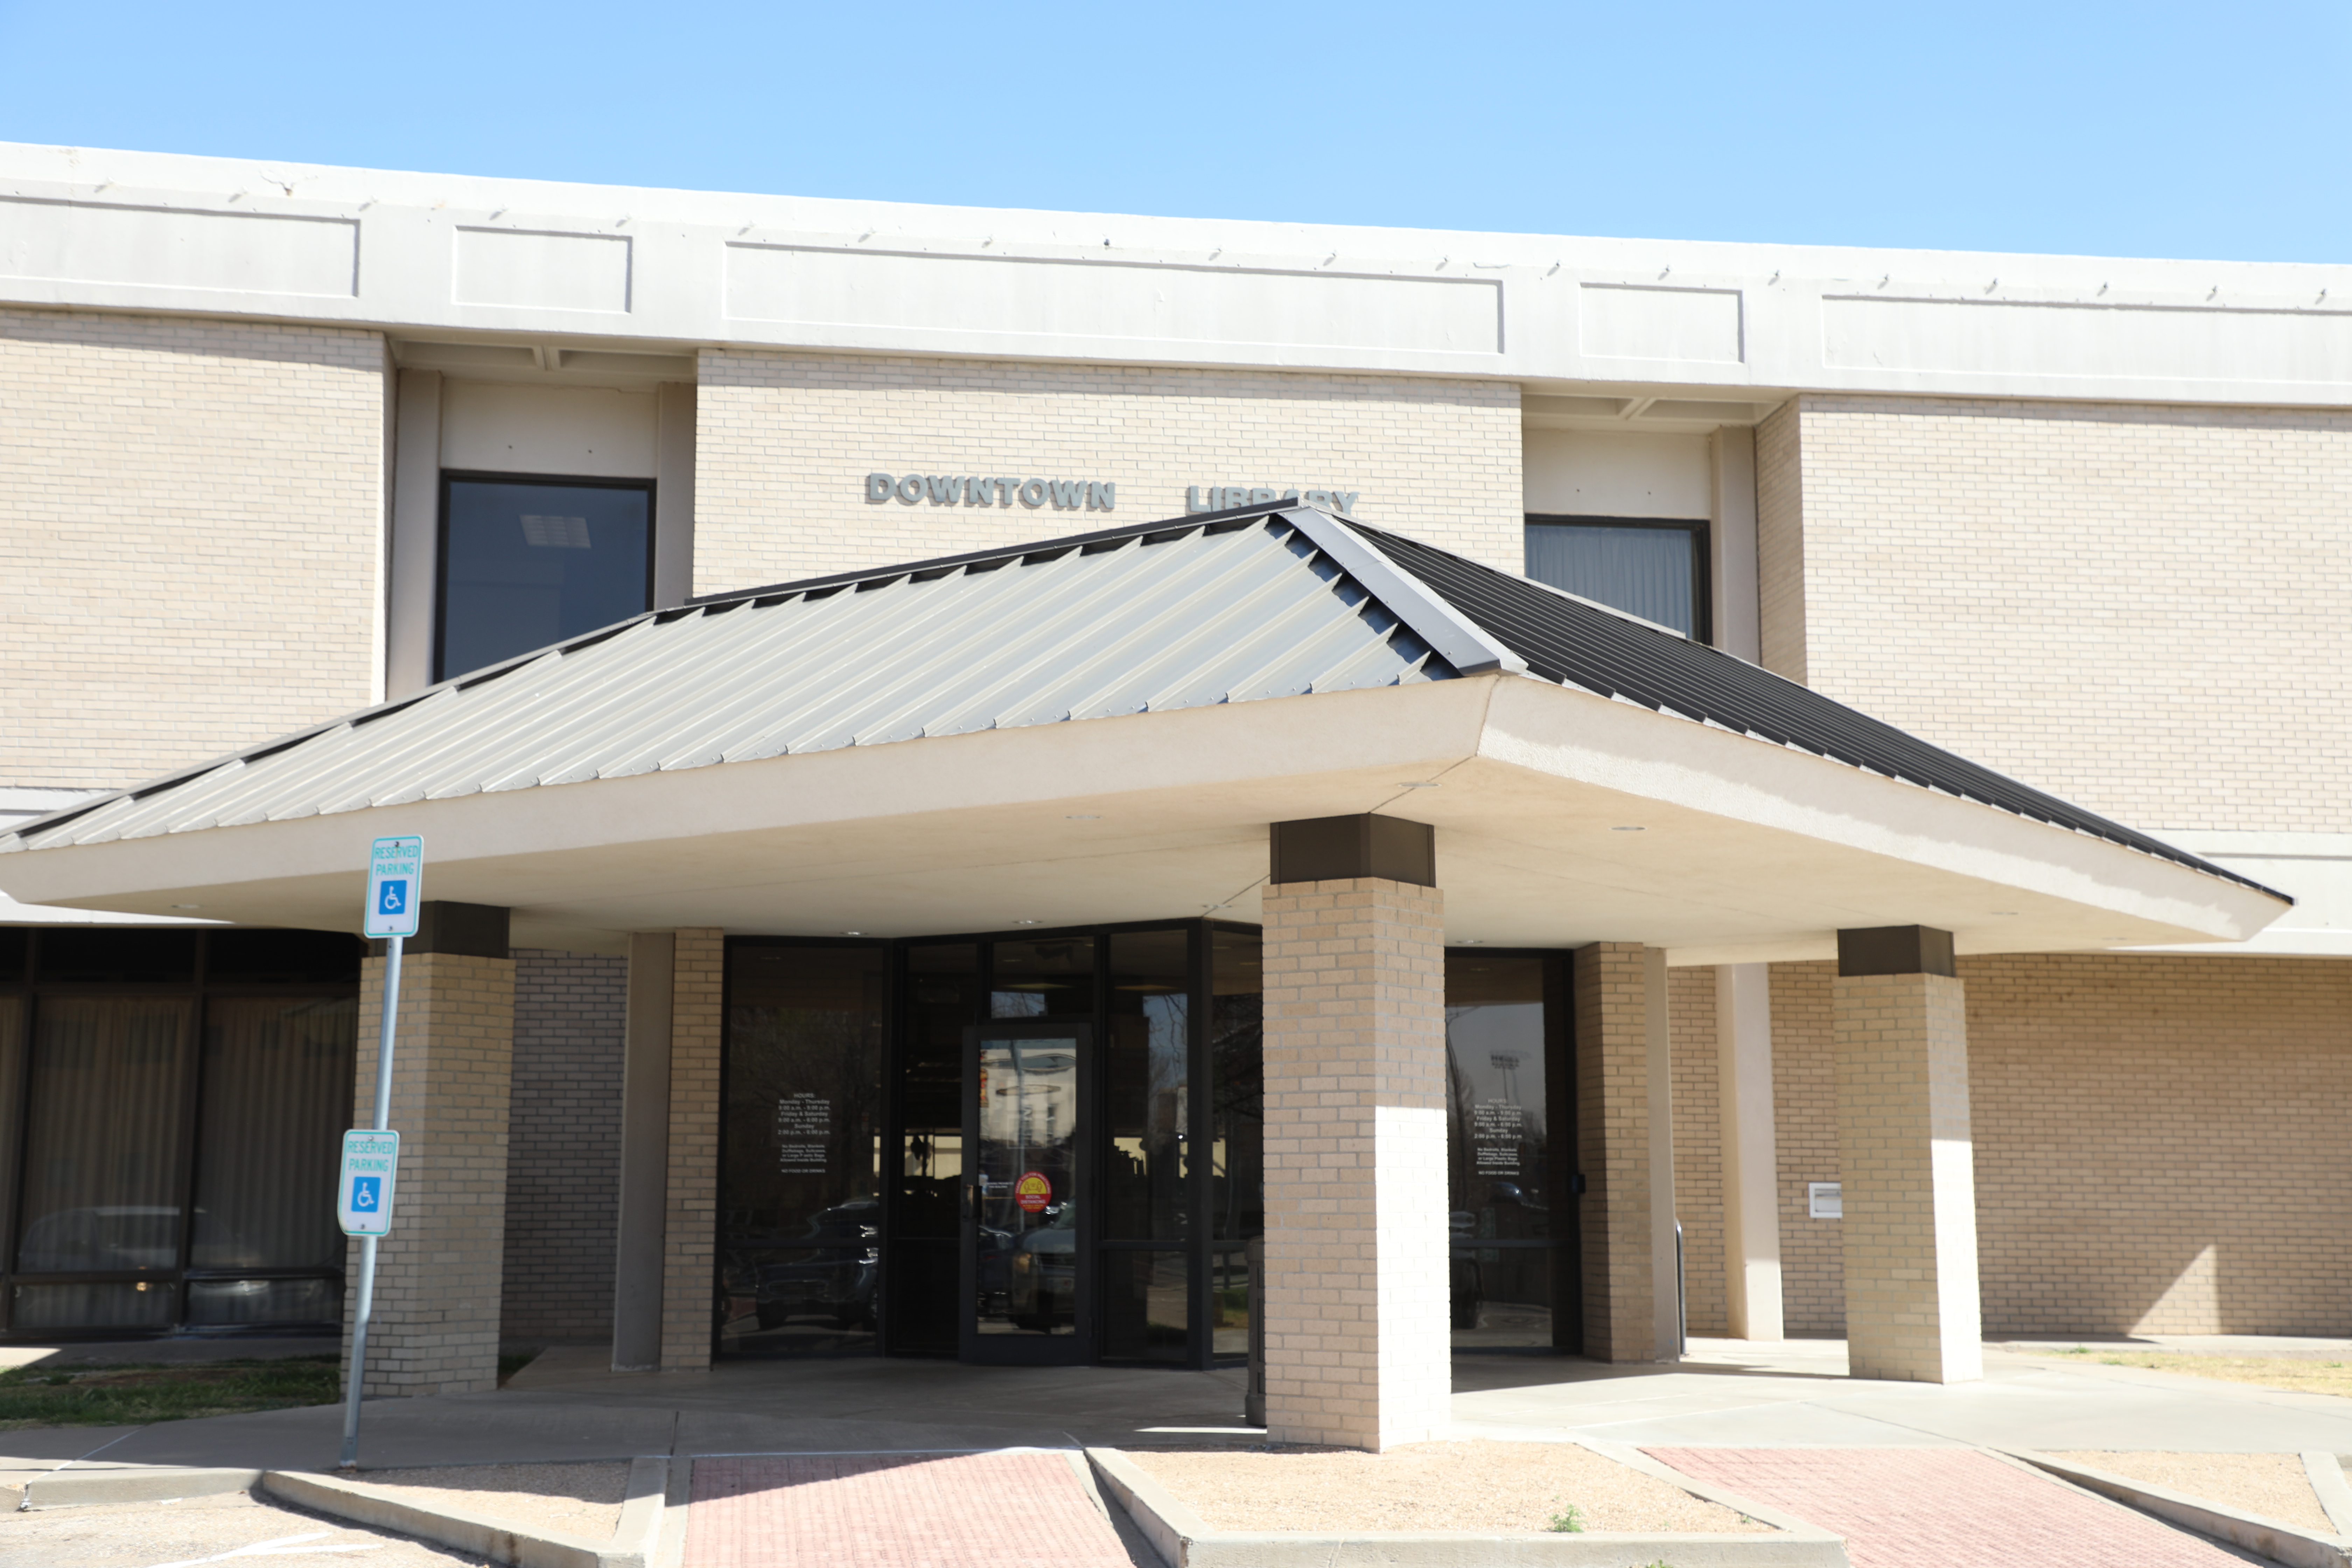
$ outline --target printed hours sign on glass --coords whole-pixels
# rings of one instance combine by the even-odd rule
[[[809,1092],[798,1092],[779,1099],[774,1127],[781,1171],[785,1173],[824,1173],[829,1168],[828,1157],[831,1131],[831,1102]]]

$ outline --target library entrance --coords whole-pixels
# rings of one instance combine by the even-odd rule
[[[1263,1230],[1261,942],[1255,927],[1200,921],[894,941],[738,937],[728,942],[725,1070],[713,1349],[721,1355],[899,1354],[1017,1366],[1118,1363],[1202,1368],[1244,1357],[1253,1305],[1244,1248]],[[1572,1205],[1557,1201],[1572,1125],[1562,955],[1461,948],[1447,952],[1448,1151],[1453,1340],[1459,1352],[1578,1349]]]

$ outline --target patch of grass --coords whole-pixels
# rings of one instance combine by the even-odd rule
[[[2097,1358],[2100,1364],[2162,1371],[2225,1381],[2259,1384],[2283,1390],[2352,1397],[2352,1368],[2339,1361],[2321,1361],[2315,1356],[2228,1356],[2103,1347]],[[2068,1361],[2092,1354],[2086,1347],[2071,1349],[2030,1352]]]
[[[308,1356],[274,1360],[235,1360],[195,1364],[131,1363],[70,1370],[25,1366],[0,1373],[0,1432],[37,1426],[131,1425],[336,1403],[341,1391],[338,1359],[332,1356]]]
[[[1583,1532],[1586,1529],[1583,1511],[1575,1504],[1564,1504],[1551,1518],[1549,1530],[1553,1532]]]

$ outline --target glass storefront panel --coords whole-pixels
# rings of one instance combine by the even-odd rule
[[[1208,933],[1211,945],[1210,1090],[1212,1097],[1212,1236],[1218,1241],[1243,1241],[1264,1232],[1263,1130],[1263,1018],[1262,939],[1259,932],[1213,927]]]
[[[1455,949],[1446,954],[1446,1023],[1452,1322],[1456,1349],[1536,1349],[1552,1346],[1553,1268],[1548,1046],[1545,1012],[1546,957],[1529,954],[1484,953]]]
[[[358,999],[345,997],[215,997],[206,1005],[201,1062],[203,1083],[189,1267],[205,1270],[340,1268],[346,1245],[331,1209],[317,1197],[333,1189],[341,1121],[351,1114]],[[302,1296],[291,1289],[260,1293],[285,1301]]]
[[[1549,1235],[1543,958],[1534,956],[1461,954],[1457,949],[1447,962],[1446,1043],[1449,1097],[1449,1187],[1456,1239],[1545,1240]]]
[[[886,1228],[889,1245],[888,1344],[898,1353],[952,1355],[956,1347],[955,1309],[959,1295],[959,1193],[966,1173],[962,1140],[962,1057],[964,1030],[982,1016],[983,1001],[980,944],[966,942],[911,944],[901,951],[898,1000],[902,1021],[898,1072],[899,1157],[893,1205]]]
[[[721,1342],[730,1349],[849,1349],[845,1337],[868,1345],[877,1327],[881,1220],[882,1074],[887,1012],[886,953],[880,948],[742,943],[731,949],[729,982],[729,1046],[720,1182]]]
[[[1086,1202],[1081,1062],[1087,1047],[1083,1026],[1066,1033],[982,1034],[979,1044],[974,1161],[977,1331],[981,1334],[1036,1333],[1068,1336],[1077,1331],[1080,1213]]]
[[[1104,1069],[1107,1109],[1104,1213],[1100,1233],[1102,1240],[1182,1240],[1190,1232],[1189,1143],[1191,1026],[1190,931],[1181,930],[1118,933],[1110,937],[1109,1025]]]
[[[16,1132],[20,1124],[19,1096],[23,1079],[24,1026],[26,1001],[21,996],[0,996],[0,1131],[8,1135],[5,1144],[0,1144],[0,1275],[5,1275],[15,1250],[6,1230],[16,1211],[15,1187],[18,1161],[13,1157]]]
[[[1190,1258],[1184,1251],[1115,1250],[1101,1256],[1103,1351],[1106,1359],[1182,1363],[1190,1360]]]
[[[189,1029],[193,1001],[184,998],[47,997],[41,1002],[32,1038],[17,1270],[21,1272],[171,1271],[179,1268]],[[47,1326],[63,1321],[50,1316],[36,1325],[18,1316],[15,1326]],[[172,1291],[164,1290],[163,1321],[170,1321]],[[146,1318],[105,1320],[125,1325]],[[146,1313],[153,1303],[129,1303]]]
[[[1220,1360],[1247,1356],[1254,1304],[1246,1252],[1240,1248],[1223,1248],[1211,1253],[1211,1323],[1213,1355]]]
[[[1096,939],[1090,935],[995,942],[992,944],[990,1018],[1001,1020],[1054,1017],[1091,1017],[1095,1011]]]

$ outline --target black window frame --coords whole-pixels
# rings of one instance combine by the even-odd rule
[[[445,669],[451,488],[453,483],[488,483],[637,490],[646,495],[646,537],[645,572],[645,601],[637,613],[654,609],[656,595],[655,577],[658,551],[659,523],[657,481],[652,479],[638,479],[444,468],[439,471],[433,584],[434,604],[430,651],[431,681],[436,684],[470,672]]]
[[[1639,518],[1594,515],[1524,513],[1521,574],[1531,581],[1542,582],[1529,569],[1525,529],[1536,526],[1553,526],[1682,531],[1691,535],[1693,543],[1692,589],[1694,597],[1691,641],[1714,646],[1711,520]]]

